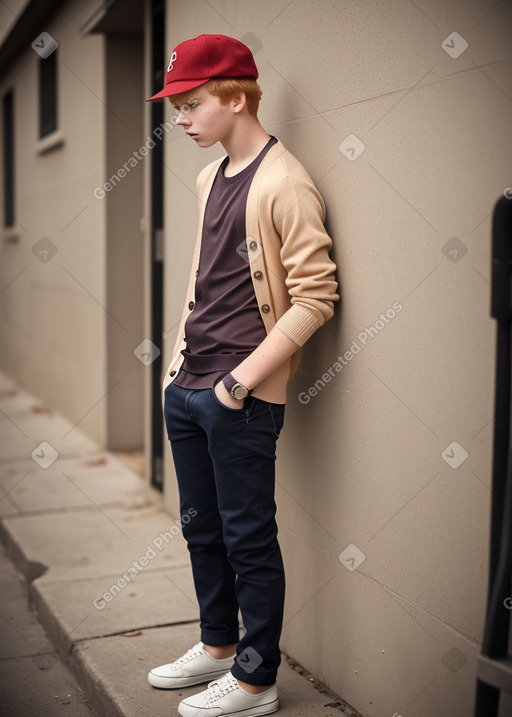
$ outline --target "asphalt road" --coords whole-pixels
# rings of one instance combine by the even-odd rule
[[[70,717],[96,717],[88,704],[86,697],[50,642],[30,607],[25,580],[0,546],[0,714],[4,717],[54,717],[66,715]]]

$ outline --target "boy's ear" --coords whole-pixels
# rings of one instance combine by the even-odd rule
[[[246,96],[245,92],[241,91],[235,95],[232,99],[233,105],[233,112],[237,113],[241,112],[247,104]]]

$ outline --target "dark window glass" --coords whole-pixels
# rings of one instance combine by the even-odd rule
[[[11,89],[3,98],[2,103],[3,137],[3,153],[4,161],[3,165],[4,207],[4,226],[9,227],[15,225],[14,208],[14,203],[15,199],[14,194],[14,107],[13,92]]]
[[[39,64],[39,106],[40,128],[40,139],[57,130],[57,50],[45,58],[41,58]]]

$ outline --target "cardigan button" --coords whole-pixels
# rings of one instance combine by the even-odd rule
[[[172,377],[176,375],[177,371],[175,370],[171,370],[173,371],[170,371],[169,375]]]
[[[254,240],[253,240],[249,242],[249,249],[255,252],[258,247],[258,243]]]
[[[195,305],[196,304],[192,301],[190,301],[188,305],[188,308],[191,312],[194,309]]]
[[[266,304],[262,305],[261,309],[263,313],[268,314],[270,311],[270,306]]]
[[[254,274],[254,278],[260,280],[263,278],[263,273],[260,271],[256,271]]]

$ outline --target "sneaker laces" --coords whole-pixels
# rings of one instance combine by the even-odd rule
[[[176,660],[173,664],[173,669],[177,669],[191,660],[203,654],[203,644],[204,643],[200,642],[188,650],[185,654]]]
[[[207,690],[203,692],[203,696],[207,704],[212,704],[229,693],[241,689],[237,680],[230,671],[227,674],[220,678],[209,683]]]

